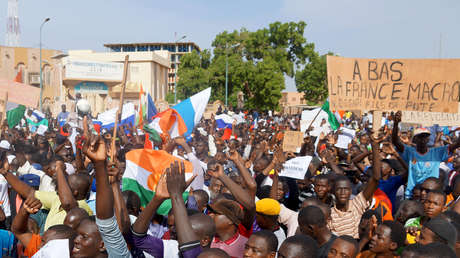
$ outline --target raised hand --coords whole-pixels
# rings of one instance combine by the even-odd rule
[[[401,119],[402,115],[401,111],[399,111],[394,114],[394,119],[393,119],[395,123],[397,123],[401,122]]]
[[[240,156],[236,150],[229,149],[231,150],[226,154],[228,159],[229,159],[235,163],[240,159]]]
[[[109,182],[110,184],[119,183],[121,179],[122,171],[120,171],[120,168],[118,162],[114,162],[110,161],[107,165],[107,173],[109,177]]]
[[[182,195],[186,188],[185,175],[185,166],[183,162],[181,162],[179,167],[179,163],[176,161],[170,165],[170,168],[167,168],[165,174],[166,172],[166,177],[167,189],[169,193],[170,196],[178,195]]]
[[[219,178],[225,174],[222,165],[218,164],[217,164],[214,169],[210,169],[209,166],[207,172],[211,177],[218,178]]]
[[[87,139],[84,146],[83,147],[83,153],[88,156],[88,157],[93,163],[98,162],[105,162],[107,157],[107,155],[106,146],[104,141],[101,136],[97,136],[95,137],[91,137],[91,139]]]
[[[38,212],[42,206],[42,203],[31,194],[27,198],[24,202],[23,205],[24,209],[30,214],[34,214]]]
[[[179,145],[183,146],[182,145],[186,143],[186,141],[184,137],[182,136],[177,136],[179,137],[175,137],[173,140],[175,144]]]
[[[166,173],[167,172],[163,173],[158,182],[155,191],[155,198],[164,199],[170,198],[167,185],[166,177],[167,177]],[[167,170],[171,168],[167,168]]]

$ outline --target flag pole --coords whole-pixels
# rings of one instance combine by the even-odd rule
[[[116,113],[115,121],[112,139],[111,145],[110,158],[111,162],[114,162],[115,158],[115,147],[117,131],[118,124],[119,124],[121,120],[123,104],[127,78],[128,72],[128,67],[129,55],[126,55],[125,58],[124,65],[123,78],[121,86],[122,87],[120,95],[119,107]]]
[[[324,102],[319,108],[319,110],[313,119],[310,124],[307,128],[305,132],[307,132],[311,127],[314,122],[321,112],[322,110],[322,105],[324,105]]]

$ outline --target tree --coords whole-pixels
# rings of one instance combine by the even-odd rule
[[[209,70],[208,70],[210,63],[210,54],[209,50],[205,50],[200,53],[196,51],[186,54],[180,59],[181,63],[177,75],[179,79],[177,85],[177,99],[185,99],[207,88],[209,81]]]
[[[296,70],[308,66],[315,57],[314,44],[308,43],[303,34],[306,26],[305,21],[287,23],[275,22],[264,28],[251,32],[244,28],[231,32],[225,31],[218,34],[212,42],[213,52],[212,59],[209,51],[205,50],[201,53],[191,53],[183,56],[178,74],[179,78],[178,90],[182,99],[207,87],[212,87],[211,101],[218,99],[225,101],[225,74],[226,62],[228,62],[228,95],[230,104],[236,105],[236,96],[239,91],[245,92],[246,108],[256,108],[260,110],[277,110],[282,91],[285,87],[284,76],[297,77]]]
[[[312,105],[317,104],[321,102],[326,99],[328,95],[327,80],[327,64],[326,60],[328,55],[334,55],[330,51],[328,54],[322,55],[315,54],[305,66],[303,70],[299,70],[296,72],[295,79],[297,90],[305,93],[307,104]]]

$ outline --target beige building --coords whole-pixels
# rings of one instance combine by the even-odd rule
[[[183,55],[187,53],[191,53],[193,51],[202,52],[198,45],[193,42],[154,42],[152,43],[142,43],[110,44],[103,45],[111,52],[139,52],[154,51],[156,52],[161,51],[165,51],[169,53],[169,59],[171,63],[170,68],[168,71],[168,83],[169,91],[173,92],[176,84],[176,79],[178,82],[177,72],[180,65],[180,60]]]
[[[90,50],[69,50],[67,55],[56,56],[55,59],[59,60],[60,66],[62,70],[62,85],[59,95],[59,101],[69,103],[68,95],[74,96],[79,92],[91,105],[93,114],[97,114],[113,107],[117,107],[119,103],[119,98],[121,94],[121,85],[123,74],[123,63],[126,55],[129,55],[128,72],[125,95],[125,102],[132,102],[137,104],[141,87],[145,93],[150,93],[154,101],[164,100],[168,89],[168,69],[170,68],[169,53],[166,51],[123,53],[119,52],[94,52]]]
[[[60,112],[60,105],[66,103],[69,110],[73,108],[74,102],[69,99],[68,95],[74,96],[78,92],[91,103],[93,115],[113,107],[118,106],[121,89],[120,85],[123,74],[123,63],[126,55],[129,55],[127,85],[125,93],[125,100],[137,104],[141,84],[145,93],[150,93],[154,101],[164,100],[168,89],[168,72],[170,68],[170,55],[169,51],[132,52],[128,53],[118,52],[94,52],[90,50],[70,50],[67,54],[57,50],[42,49],[43,87],[43,106],[45,111],[48,107],[54,115]],[[21,82],[40,88],[40,52],[38,48],[9,47],[0,46],[0,78],[14,80],[19,76]]]
[[[306,105],[306,101],[304,97],[304,93],[294,92],[282,92],[282,96],[279,103],[282,112],[285,113],[294,114],[298,113],[302,111],[302,106]]]
[[[12,47],[0,46],[0,78],[11,80],[15,80],[18,75],[20,82],[40,88],[40,49],[38,48]],[[43,102],[44,104],[53,102],[60,85],[59,66],[59,62],[51,57],[55,56],[63,53],[57,50],[42,49],[43,87]]]

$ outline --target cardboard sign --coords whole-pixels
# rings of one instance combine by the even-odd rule
[[[420,124],[424,126],[431,126],[437,124],[441,126],[460,126],[460,105],[458,105],[458,113],[451,113],[429,112],[403,111],[401,121],[407,123],[415,123]]]
[[[341,134],[338,135],[337,143],[335,145],[336,147],[344,149],[348,149],[348,144],[352,142],[353,138],[354,138],[356,133],[354,130],[346,128],[341,128]]]
[[[283,142],[283,146],[282,147],[284,152],[299,152],[302,144],[303,142],[303,133],[299,131],[285,131],[284,136]]]
[[[0,95],[5,95],[8,91],[8,101],[11,102],[24,105],[28,107],[37,107],[39,103],[40,97],[40,88],[34,87],[26,84],[9,81],[4,79],[0,79]]]
[[[457,113],[460,88],[460,59],[368,59],[327,56],[328,87],[331,110],[369,110],[392,111],[398,110],[430,112]]]
[[[305,174],[307,171],[312,158],[311,156],[300,156],[302,157],[297,157],[289,160],[287,161],[283,164],[283,168],[278,176],[282,176],[297,179],[304,179]]]

